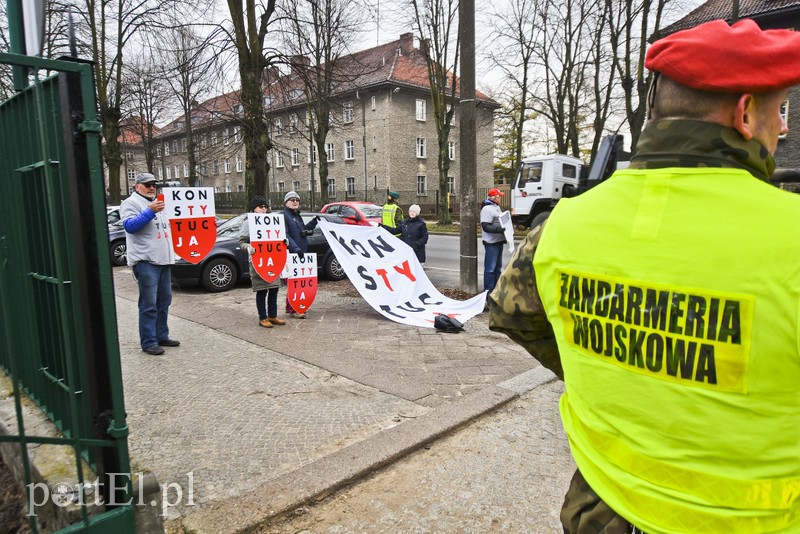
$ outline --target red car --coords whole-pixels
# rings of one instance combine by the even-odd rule
[[[322,207],[321,212],[330,214],[337,215],[347,224],[369,226],[371,222],[380,223],[382,214],[382,207],[373,203],[360,201],[347,201],[330,203]]]

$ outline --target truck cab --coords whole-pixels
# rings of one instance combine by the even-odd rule
[[[571,196],[577,193],[580,183],[581,172],[584,165],[580,159],[569,156],[557,154],[543,156],[524,158],[511,190],[511,213],[514,224],[534,227],[542,222],[562,196]]]

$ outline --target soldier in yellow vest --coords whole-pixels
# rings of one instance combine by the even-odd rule
[[[382,207],[382,217],[381,224],[393,228],[397,228],[403,220],[403,212],[397,202],[400,197],[399,193],[391,191],[387,192],[387,201]]]
[[[655,41],[646,54],[646,67],[655,73],[649,100],[649,117],[629,169],[617,171],[608,181],[579,196],[560,201],[545,225],[532,230],[489,297],[490,329],[506,333],[564,380],[565,392],[560,403],[561,417],[577,467],[560,515],[567,533],[800,533],[800,238],[800,197],[769,184],[779,137],[788,132],[781,108],[790,87],[800,83],[800,33],[787,30],[762,30],[750,19],[731,25],[718,20]]]

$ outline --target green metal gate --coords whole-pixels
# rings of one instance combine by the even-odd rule
[[[101,165],[99,133],[91,65],[74,60],[50,60],[13,54],[0,54],[0,62],[33,71],[34,83],[0,104],[0,292],[0,365],[13,382],[17,417],[17,435],[0,436],[0,440],[20,444],[26,486],[31,484],[31,470],[27,454],[28,444],[68,445],[74,452],[75,475],[84,488],[84,462],[98,475],[104,506],[101,514],[92,513],[85,503],[92,498],[81,498],[81,520],[62,532],[134,532],[134,517],[116,317],[105,212],[104,182]],[[23,390],[56,425],[63,437],[27,435],[21,409]],[[45,70],[54,74],[40,80],[35,73]],[[37,523],[31,518],[32,529],[38,533]]]

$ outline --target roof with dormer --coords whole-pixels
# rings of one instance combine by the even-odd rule
[[[738,17],[734,17],[734,3],[730,0],[708,0],[678,21],[664,28],[656,35],[652,36],[651,41],[678,31],[690,28],[715,19],[723,19],[731,23],[738,19],[749,18],[756,20],[760,26],[772,28],[779,27],[789,27],[793,25],[787,21],[787,17],[800,17],[800,0],[738,0]]]

